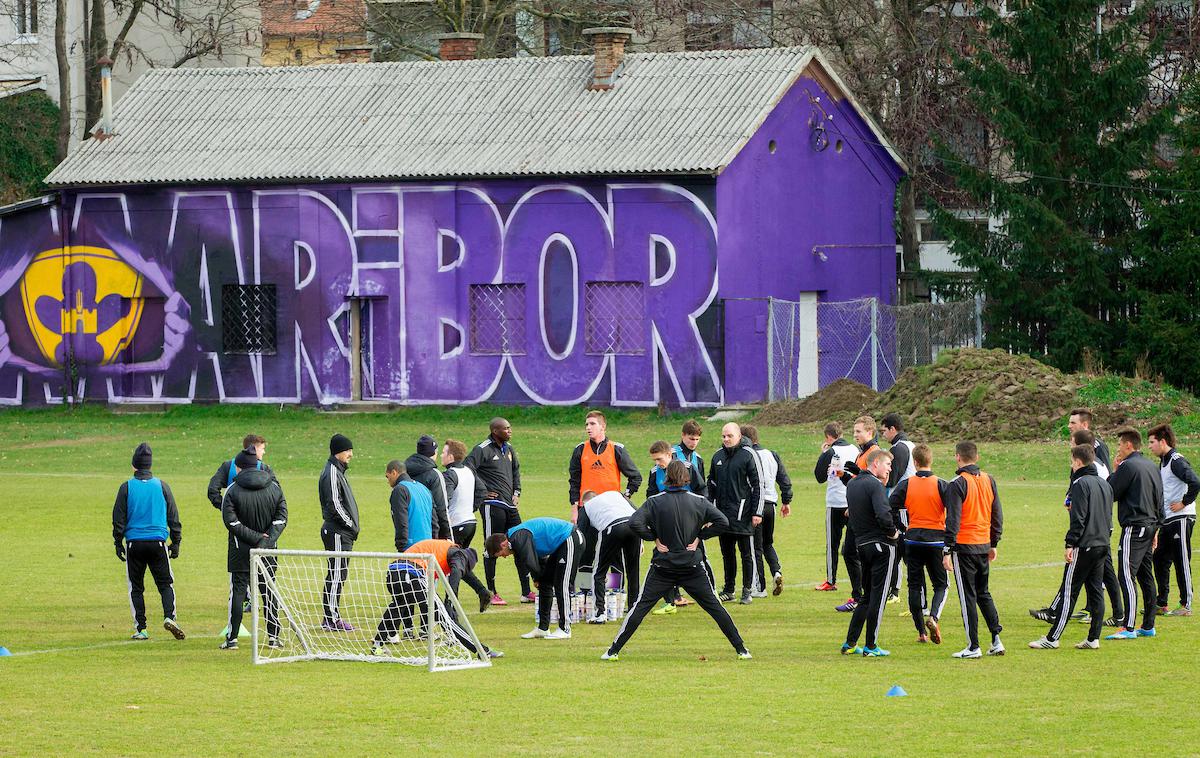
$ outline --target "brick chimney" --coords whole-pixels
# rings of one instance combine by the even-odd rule
[[[367,63],[371,62],[374,49],[374,46],[368,45],[363,45],[359,46],[347,46],[335,48],[339,64],[350,63]]]
[[[591,39],[594,49],[594,63],[593,78],[587,89],[598,90],[607,90],[612,88],[624,58],[626,46],[635,34],[635,30],[627,27],[595,27],[582,30],[583,37]]]
[[[484,39],[484,35],[475,33],[455,32],[438,35],[436,39],[439,41],[439,58],[444,61],[470,60],[475,58],[480,41]]]

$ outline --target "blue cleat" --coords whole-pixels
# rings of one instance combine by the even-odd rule
[[[1115,633],[1105,637],[1106,640],[1123,640],[1136,639],[1139,635],[1130,629],[1124,629]]]
[[[864,647],[862,650],[863,657],[885,657],[890,655],[890,651],[881,648],[877,646],[872,648]]]
[[[1156,629],[1148,629],[1138,628],[1136,631],[1136,637],[1156,637]]]

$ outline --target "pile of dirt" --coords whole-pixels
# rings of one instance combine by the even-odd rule
[[[934,364],[905,369],[892,388],[880,396],[870,409],[877,420],[890,410],[901,414],[912,438],[922,440],[949,441],[959,439],[990,440],[1033,440],[1050,438],[1075,403],[1079,380],[1027,356],[1015,355],[999,350],[964,348],[942,352]]]
[[[816,393],[800,400],[789,400],[772,403],[764,407],[753,419],[756,424],[765,426],[795,424],[823,423],[834,420],[844,422],[859,415],[861,411],[876,402],[878,394],[869,387],[849,379],[842,378],[828,385]]]

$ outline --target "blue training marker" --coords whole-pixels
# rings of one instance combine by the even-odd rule
[[[5,647],[0,647],[0,657],[10,656],[13,654]]]
[[[886,697],[905,697],[909,694],[899,685],[894,685],[886,692]]]

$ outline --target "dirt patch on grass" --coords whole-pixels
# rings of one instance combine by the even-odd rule
[[[756,424],[767,426],[777,425],[823,423],[833,420],[845,421],[847,417],[852,418],[877,400],[878,394],[869,387],[849,379],[839,379],[809,397],[799,400],[781,401],[767,405],[753,418]]]

